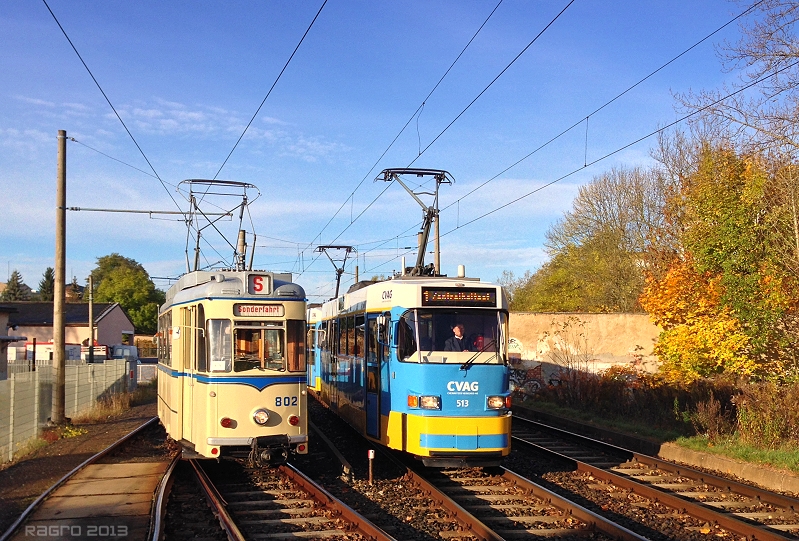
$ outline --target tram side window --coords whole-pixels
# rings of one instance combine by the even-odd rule
[[[158,349],[158,355],[159,361],[171,367],[171,311],[159,316]]]
[[[354,346],[353,355],[363,357],[364,355],[365,329],[365,319],[364,315],[357,315],[354,320]]]
[[[338,338],[338,346],[337,353],[343,355],[347,355],[347,338],[348,328],[347,324],[348,322],[347,318],[342,318],[338,320],[338,329],[339,333]]]
[[[229,372],[232,368],[231,320],[222,320],[212,319],[207,322],[208,331],[207,334],[207,351],[211,372]]]
[[[323,349],[329,352],[335,351],[334,350],[335,332],[336,330],[334,321],[329,320],[324,323],[325,333],[325,338],[323,342]]]
[[[346,318],[347,338],[347,355],[356,355],[355,327],[354,316],[350,316]]]
[[[289,371],[305,371],[306,367],[305,354],[305,346],[303,342],[305,335],[305,322],[301,320],[287,320],[286,323],[286,350]]]

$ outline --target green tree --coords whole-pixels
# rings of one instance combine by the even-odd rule
[[[638,300],[644,286],[643,260],[654,232],[662,227],[662,208],[669,186],[669,177],[654,170],[617,168],[596,177],[591,183],[581,187],[570,211],[546,232],[546,246],[551,259],[522,284],[513,284],[512,308],[517,311],[541,311],[634,312],[642,310]]]
[[[117,269],[122,268],[128,268],[146,274],[147,273],[143,266],[132,258],[128,258],[116,253],[112,253],[108,255],[97,258],[97,266],[91,272],[95,289],[99,287],[104,279],[111,273]]]
[[[24,283],[22,275],[15,269],[12,273],[6,286],[6,288],[0,296],[0,300],[5,301],[25,301],[30,300],[31,294],[30,288]]]
[[[72,282],[66,287],[65,294],[65,301],[71,303],[79,303],[83,301],[82,297],[83,293],[79,284],[78,285],[77,277],[73,276]],[[88,303],[88,298],[86,300]]]
[[[55,281],[54,270],[52,267],[48,267],[44,273],[41,281],[40,279],[38,290],[38,297],[40,301],[54,301],[54,285]]]
[[[126,311],[138,332],[149,334],[154,333],[157,327],[157,316],[159,307],[165,300],[165,295],[163,291],[157,289],[144,268],[134,260],[123,257],[118,254],[98,258],[98,266],[92,272],[96,286],[94,298],[96,302],[117,302]]]

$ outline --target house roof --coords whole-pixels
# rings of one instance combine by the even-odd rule
[[[53,326],[53,302],[12,301],[3,303],[4,307],[12,308],[16,311],[9,314],[9,326],[31,326],[40,325]],[[89,303],[64,303],[64,325],[89,325]],[[94,303],[94,318],[96,323],[120,304],[117,303]]]

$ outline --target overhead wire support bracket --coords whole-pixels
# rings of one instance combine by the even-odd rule
[[[180,190],[182,185],[188,185],[190,209],[186,221],[187,226],[191,231],[192,223],[196,221],[196,232],[195,253],[193,270],[199,270],[200,250],[200,242],[203,230],[211,226],[233,250],[233,261],[232,268],[244,270],[246,242],[242,237],[241,223],[245,207],[259,198],[261,194],[256,185],[244,182],[224,180],[188,179],[180,182],[176,189]],[[200,190],[195,191],[195,186],[203,186],[202,197],[209,195],[230,197],[241,197],[241,202],[223,214],[206,212],[200,208],[200,203],[195,196]],[[235,209],[239,209],[239,231],[236,245],[230,242],[215,224],[220,218],[211,219],[212,216],[231,216]],[[253,199],[248,198],[247,189],[255,189],[258,195]],[[192,270],[188,257],[188,237],[186,250],[187,264],[187,272]],[[204,219],[206,223],[201,226],[200,218]],[[215,191],[211,191],[212,187]]]
[[[439,276],[441,267],[440,260],[440,236],[438,199],[440,184],[454,184],[454,179],[449,172],[444,170],[409,168],[393,168],[383,170],[374,181],[381,180],[389,182],[395,181],[401,185],[422,208],[424,213],[423,217],[422,230],[418,234],[418,245],[417,260],[415,265],[409,273],[413,276],[421,276],[426,275]],[[413,191],[400,177],[404,175],[413,175],[417,177],[432,177],[435,181],[435,192]],[[424,262],[431,228],[435,223],[435,262],[426,268]],[[419,195],[428,195],[433,196],[433,203],[429,206],[422,201]],[[406,269],[402,269],[404,274]]]
[[[356,250],[353,246],[337,245],[328,245],[320,246],[322,245],[316,247],[315,251],[320,252],[325,254],[334,266],[336,273],[336,288],[333,300],[339,296],[340,280],[345,268],[346,260],[349,254]],[[344,254],[340,268],[328,252],[328,250],[344,250]]]
[[[68,211],[106,212],[111,213],[129,213],[155,215],[178,215],[187,216],[191,212],[177,211],[142,210],[130,209],[120,209],[98,208],[74,207],[67,207]],[[206,213],[207,216],[232,217],[233,216],[232,212],[225,212],[221,213]]]

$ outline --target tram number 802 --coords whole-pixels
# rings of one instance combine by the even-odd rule
[[[297,406],[298,402],[298,397],[295,396],[291,397],[287,396],[283,397],[277,396],[276,399],[276,407],[280,407],[282,406],[286,407],[291,406]]]

